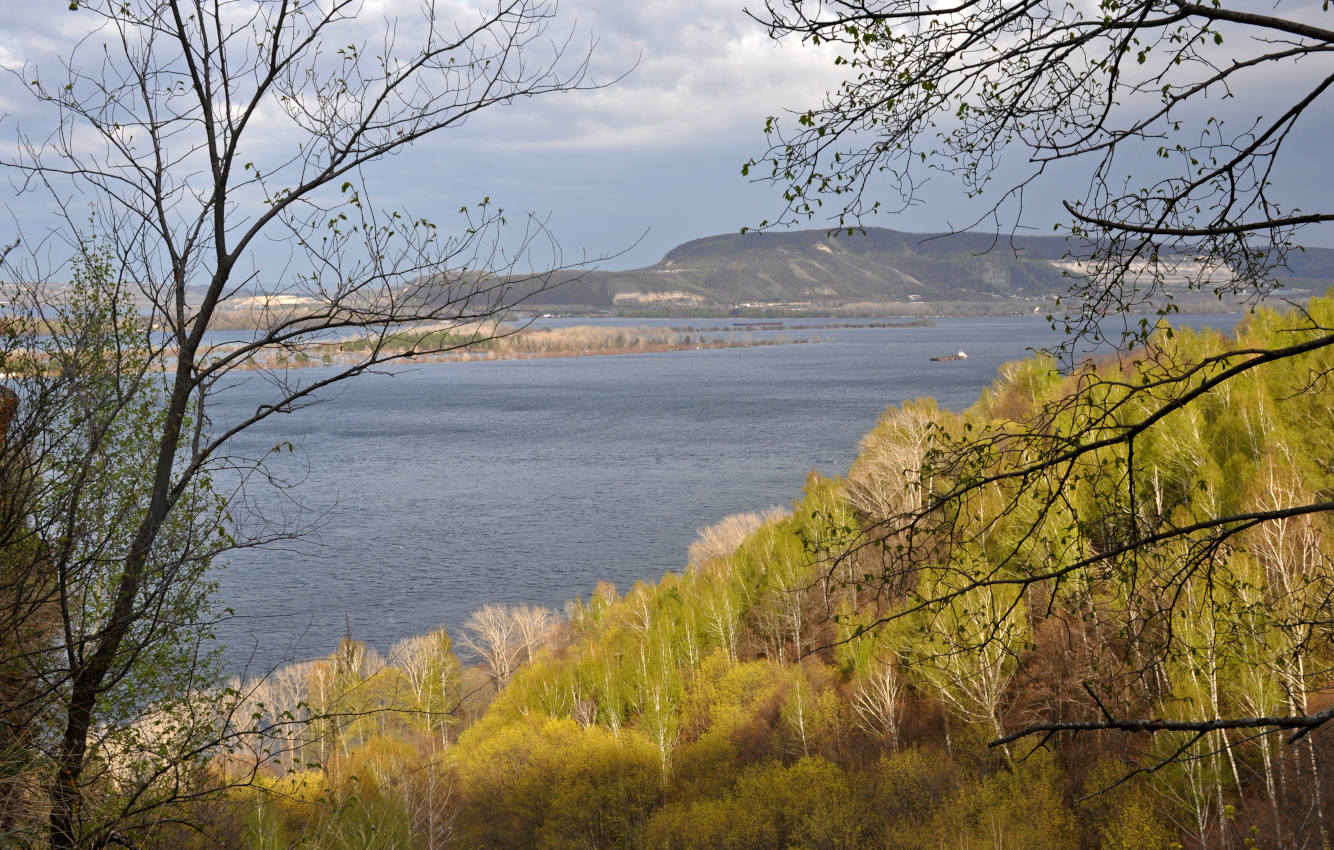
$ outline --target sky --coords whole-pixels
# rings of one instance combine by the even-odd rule
[[[372,174],[377,200],[444,223],[461,205],[488,197],[512,214],[535,214],[558,240],[566,262],[599,257],[602,268],[633,268],[651,264],[682,241],[751,227],[782,212],[781,188],[741,177],[741,163],[763,153],[765,117],[812,105],[841,79],[831,53],[792,41],[777,44],[744,11],[741,0],[561,0],[549,36],[558,40],[569,34],[572,56],[592,45],[591,79],[613,83],[605,88],[524,100],[476,116],[460,129],[447,130],[380,164]],[[15,72],[0,79],[0,145],[33,121],[32,104],[21,90],[24,63],[49,67],[87,24],[87,14],[65,12],[66,3],[47,1],[50,14],[36,15],[14,3],[0,4],[0,66]],[[942,179],[924,189],[922,204],[899,214],[881,216],[870,223],[907,231],[938,231],[969,224],[977,214],[956,185]],[[1299,178],[1327,167],[1324,139],[1290,149],[1287,174],[1300,207],[1322,201],[1329,184]],[[1025,207],[1023,225],[1043,234],[1062,218],[1057,204],[1072,175],[1058,174],[1035,190]],[[372,24],[396,15],[414,21],[419,0],[366,0],[362,17]],[[43,213],[23,198],[9,202],[10,219],[31,226]],[[443,12],[465,10],[470,0],[439,0]],[[1334,244],[1324,233],[1313,244]]]

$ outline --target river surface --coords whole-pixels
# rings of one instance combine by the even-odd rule
[[[838,328],[752,332],[758,336],[821,337],[820,343],[630,355],[417,365],[390,375],[364,375],[318,406],[267,420],[234,440],[233,454],[254,457],[286,440],[296,447],[272,466],[295,485],[283,491],[253,480],[233,512],[243,522],[281,517],[316,527],[300,541],[233,553],[220,573],[216,602],[237,614],[219,630],[230,668],[256,671],[285,660],[326,655],[346,631],[385,651],[397,640],[445,625],[455,632],[470,611],[488,602],[537,602],[557,609],[604,579],[624,589],[682,568],[696,530],[732,513],[791,505],[812,467],[827,475],[845,474],[863,436],[886,406],[928,395],[947,408],[966,408],[995,377],[998,367],[1056,339],[1042,318],[939,319],[934,327]],[[264,394],[253,380],[219,396],[211,415],[219,426],[252,411]],[[722,334],[731,322],[621,320],[620,325],[716,326]],[[1231,329],[1238,316],[1188,316],[1182,322]],[[929,356],[967,351],[967,360],[930,363]],[[595,324],[586,320],[548,320],[550,325]]]

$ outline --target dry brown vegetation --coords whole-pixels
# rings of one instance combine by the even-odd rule
[[[411,360],[421,362],[454,362],[627,354],[744,347],[819,341],[817,337],[802,338],[774,337],[758,338],[678,331],[672,328],[585,326],[558,328],[520,328],[496,323],[459,325],[443,325],[403,332],[381,339],[359,338],[287,348],[268,348],[249,359],[248,368],[274,369],[341,364],[373,347],[387,353],[431,348],[435,353],[410,356]],[[223,357],[231,348],[223,344],[210,354]]]

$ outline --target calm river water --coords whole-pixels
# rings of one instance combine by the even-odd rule
[[[363,376],[317,407],[271,419],[237,439],[233,453],[255,455],[286,439],[298,447],[274,468],[299,483],[285,493],[254,482],[246,492],[253,514],[317,520],[318,528],[300,542],[235,553],[221,572],[217,602],[238,614],[220,631],[231,667],[256,667],[329,653],[350,625],[353,635],[385,651],[394,641],[445,624],[455,631],[471,610],[489,601],[542,603],[557,608],[606,579],[621,588],[681,568],[697,529],[732,513],[792,503],[810,469],[844,474],[862,437],[886,406],[926,395],[951,408],[964,408],[995,378],[997,367],[1055,339],[1043,319],[1034,318],[940,319],[935,327],[787,330],[788,337],[822,336],[827,342],[739,349],[517,361],[421,364],[395,374]],[[212,414],[218,424],[254,409],[260,387],[243,384],[220,399]],[[1231,328],[1237,316],[1183,317],[1189,324]],[[927,358],[966,349],[968,360],[940,363]],[[730,323],[627,321],[618,324],[726,325]]]

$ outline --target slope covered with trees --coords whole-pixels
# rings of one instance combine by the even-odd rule
[[[915,571],[885,572],[900,541],[886,534],[882,518],[902,514],[978,471],[965,468],[923,479],[953,439],[978,432],[1029,434],[1040,416],[1050,434],[1069,429],[1051,405],[1093,391],[1114,406],[1115,377],[1158,361],[1185,366],[1228,344],[1257,348],[1298,341],[1307,322],[1334,323],[1334,297],[1312,302],[1305,316],[1262,310],[1247,318],[1234,342],[1215,332],[1160,330],[1131,355],[1060,372],[1045,358],[1010,364],[970,410],[954,414],[924,399],[886,410],[844,481],[813,475],[790,513],[732,518],[702,533],[684,570],[621,592],[604,585],[557,617],[546,609],[495,606],[478,612],[462,630],[476,664],[461,665],[444,631],[406,642],[383,659],[349,637],[330,658],[287,669],[263,683],[236,686],[254,709],[253,747],[236,749],[211,769],[257,776],[247,789],[219,796],[211,834],[239,847],[779,847],[1320,847],[1330,842],[1334,746],[1323,731],[1282,738],[1229,728],[1174,730],[1174,717],[1306,715],[1331,705],[1330,593],[1334,593],[1328,514],[1303,514],[1238,531],[1209,571],[1182,573],[1189,536],[1109,562],[1088,557],[1113,547],[1132,509],[1144,520],[1187,528],[1198,513],[1244,513],[1297,502],[1334,486],[1334,471],[1316,462],[1334,441],[1334,414],[1306,384],[1331,366],[1324,350],[1250,370],[1242,387],[1172,413],[1135,446],[1154,483],[1133,509],[1105,487],[1126,459],[1119,445],[1081,458],[1062,491],[1062,506],[1035,528],[1030,509],[1044,493],[1012,493],[1015,479],[998,479],[949,522],[979,530],[966,545],[929,546],[929,529],[918,536]],[[1102,732],[1004,743],[1005,736],[1026,726],[1145,716],[1162,721],[1139,735]],[[276,764],[263,749],[278,730],[289,730],[291,758]]]

